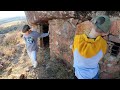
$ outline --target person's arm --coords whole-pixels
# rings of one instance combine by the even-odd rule
[[[42,35],[41,33],[39,37],[41,38],[46,37],[50,34],[48,33],[42,33]]]
[[[25,39],[24,35],[22,35],[23,41],[24,39],[25,48],[26,50],[26,37]]]
[[[41,34],[37,32],[37,36],[40,38],[47,37],[49,35],[49,31],[48,33],[43,33]]]
[[[74,49],[74,38],[71,42],[69,47],[72,51],[73,53]]]
[[[70,49],[72,49],[73,45],[70,45]]]
[[[21,39],[22,37],[24,41],[26,41],[26,37],[25,39],[24,35],[22,35]]]

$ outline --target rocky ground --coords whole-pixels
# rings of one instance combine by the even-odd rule
[[[30,59],[27,54],[25,47],[25,44],[21,36],[21,32],[19,27],[17,27],[17,29],[12,26],[6,27],[8,25],[3,25],[5,26],[2,26],[2,30],[0,27],[1,32],[0,30],[0,79],[73,79],[73,70],[72,66],[68,66],[64,61],[65,60],[60,60],[56,58],[51,58],[50,60],[50,52],[49,47],[39,48],[37,56],[37,59],[39,63],[37,68],[35,69],[32,68],[31,65]],[[100,62],[100,78],[103,79],[120,79],[120,60],[115,57],[110,56],[109,53],[105,55],[105,57]],[[113,29],[116,30],[120,30],[118,29]],[[9,25],[11,24],[7,24]],[[20,26],[21,28],[21,25]]]
[[[64,60],[52,59],[50,61],[49,51],[49,47],[41,48],[40,47],[37,55],[37,59],[39,63],[37,68],[35,69],[34,70],[31,66],[31,63],[26,51],[24,42],[22,38],[21,37],[21,32],[19,31],[13,31],[6,34],[0,34],[0,79],[73,79],[73,72],[72,67],[68,67],[63,61]]]

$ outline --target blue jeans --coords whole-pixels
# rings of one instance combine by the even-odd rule
[[[99,70],[95,77],[91,78],[94,79],[99,79]],[[74,74],[74,79],[78,79],[75,75],[75,73]],[[75,71],[75,69],[74,67],[74,73]]]
[[[37,61],[37,51],[33,51],[31,52],[27,51],[28,54],[31,60],[31,61],[33,65],[34,61]]]
[[[94,79],[99,79],[99,70],[95,77],[91,78]]]

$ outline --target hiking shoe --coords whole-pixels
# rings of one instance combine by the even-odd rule
[[[27,67],[25,71],[28,72],[32,69],[33,66],[28,66],[30,67]]]
[[[36,68],[38,64],[38,62],[36,61],[34,61],[33,68]]]

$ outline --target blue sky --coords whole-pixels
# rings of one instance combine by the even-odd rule
[[[0,11],[0,19],[12,17],[21,16],[25,16],[25,15],[24,11]]]

